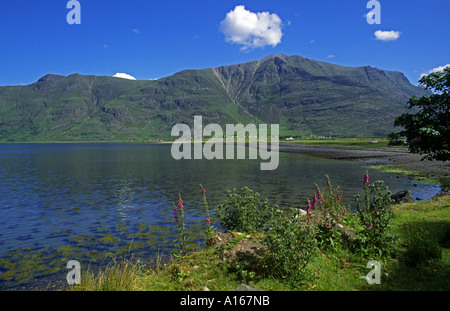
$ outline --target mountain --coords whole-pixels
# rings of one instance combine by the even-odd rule
[[[369,67],[345,67],[301,57],[276,54],[254,62],[197,70],[185,70],[158,80],[130,80],[111,77],[73,74],[68,76],[46,75],[33,84],[22,86],[0,86],[0,141],[141,141],[168,138],[173,125],[180,123],[192,124],[194,115],[203,115],[203,124],[212,123],[224,124],[253,123],[280,124],[280,135],[308,136],[312,135],[358,137],[376,137],[385,136],[393,130],[394,118],[407,111],[406,103],[411,96],[423,96],[427,91],[419,87],[413,86],[402,73]]]

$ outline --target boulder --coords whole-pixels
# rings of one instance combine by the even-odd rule
[[[412,196],[410,191],[408,190],[402,190],[404,191],[400,191],[392,195],[391,194],[391,199],[393,200],[395,204],[410,203],[415,202],[414,198]]]

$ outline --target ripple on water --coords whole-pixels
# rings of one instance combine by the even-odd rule
[[[260,171],[260,160],[223,161],[219,160],[174,161],[170,155],[170,146],[111,144],[51,144],[25,145],[0,145],[0,211],[0,289],[9,289],[15,286],[34,286],[46,278],[65,281],[66,264],[68,260],[76,259],[85,263],[100,263],[114,256],[134,253],[147,257],[162,251],[170,252],[177,234],[172,212],[172,202],[176,202],[178,193],[182,193],[189,227],[196,234],[201,230],[205,215],[199,184],[206,188],[211,215],[215,215],[217,205],[226,198],[226,190],[247,186],[258,192],[271,203],[281,206],[304,207],[306,201],[314,192],[316,183],[322,187],[326,183],[325,174],[329,175],[334,185],[339,185],[344,192],[346,202],[351,202],[355,194],[361,193],[360,181],[367,168],[357,161],[341,161],[313,158],[293,154],[280,156],[280,165],[276,171]],[[440,190],[439,186],[417,181],[378,171],[371,171],[371,180],[383,179],[392,192],[409,189],[415,198],[429,199]]]

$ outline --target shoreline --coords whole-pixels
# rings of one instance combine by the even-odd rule
[[[437,182],[441,185],[448,185],[450,182],[450,162],[422,160],[423,155],[410,153],[407,149],[395,148],[370,148],[358,147],[336,146],[310,145],[291,143],[279,143],[279,152],[294,153],[339,160],[352,160],[363,161],[366,165],[376,167],[383,169],[388,168],[407,175],[411,178],[423,178],[432,180]]]
[[[432,177],[440,177],[447,176],[447,186],[449,180],[448,178],[450,166],[450,162],[441,162],[424,160],[420,161],[422,155],[412,154],[406,149],[402,148],[385,148],[381,147],[375,148],[359,147],[337,146],[311,145],[307,145],[295,143],[284,143],[279,143],[279,151],[287,153],[295,153],[315,157],[321,157],[331,159],[352,161],[361,161],[371,166],[383,166],[388,165],[394,167],[404,167],[408,167],[415,172]],[[55,284],[40,283],[39,285],[31,284],[29,289],[27,286],[19,286],[15,288],[7,289],[12,291],[19,290],[60,290],[59,285]],[[66,285],[63,278],[58,284]],[[404,174],[414,177],[418,177],[419,175]],[[160,144],[169,143],[171,142],[158,143]]]
[[[279,142],[279,152],[294,153],[331,159],[340,160],[348,160],[363,161],[367,165],[375,168],[400,174],[406,175],[412,179],[424,179],[441,185],[444,187],[450,187],[450,162],[422,160],[422,155],[410,153],[407,148],[373,147],[361,147],[322,145],[306,144],[294,142]],[[55,141],[51,142],[2,142],[0,145],[31,144],[114,144],[162,145],[174,143],[170,141],[146,141],[148,142],[132,141]]]

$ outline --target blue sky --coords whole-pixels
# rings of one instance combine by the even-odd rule
[[[201,69],[256,60],[275,53],[301,56],[346,66],[370,66],[403,72],[412,83],[416,84],[422,73],[427,73],[434,68],[450,64],[450,18],[450,0],[379,0],[381,7],[381,24],[369,24],[365,16],[372,10],[366,8],[368,0],[318,0],[238,1],[216,0],[165,1],[151,0],[78,0],[81,6],[81,24],[68,24],[66,18],[71,9],[65,8],[69,0],[1,0],[0,8],[0,85],[31,84],[47,73],[66,75],[76,73],[112,76],[117,73],[125,73],[139,80],[145,80],[164,77],[185,69]],[[398,34],[387,41],[377,39],[375,31],[382,31],[380,38],[389,38],[389,34]],[[249,24],[242,28],[242,17]]]

